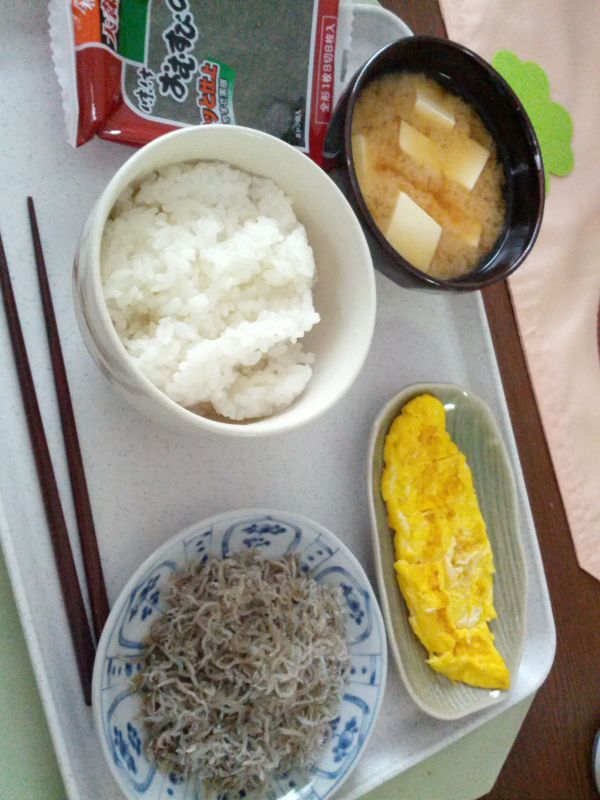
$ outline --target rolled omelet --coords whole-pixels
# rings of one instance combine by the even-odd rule
[[[408,608],[410,626],[429,653],[427,663],[436,671],[452,680],[487,689],[509,689],[510,673],[494,642],[488,623],[497,617],[493,602],[493,555],[468,464],[446,430],[445,412],[442,402],[430,395],[422,395],[407,403],[391,426],[386,439],[381,487],[394,537],[396,578]]]

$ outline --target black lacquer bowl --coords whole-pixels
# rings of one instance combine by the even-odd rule
[[[522,263],[533,246],[540,228],[544,205],[544,175],[539,144],[530,120],[519,99],[501,76],[485,61],[462,45],[433,37],[417,36],[400,40],[385,47],[373,56],[357,74],[346,91],[336,114],[339,131],[343,138],[348,176],[347,192],[357,211],[367,223],[371,246],[380,252],[381,258],[374,259],[378,268],[398,284],[411,287],[458,291],[479,289],[505,279]],[[414,267],[393,248],[375,222],[362,195],[353,163],[351,140],[352,123],[355,104],[363,89],[378,76],[391,72],[422,72],[434,79],[451,92],[462,97],[474,107],[495,139],[506,177],[505,194],[507,208],[505,225],[495,245],[471,272],[459,278],[448,280],[436,279]]]

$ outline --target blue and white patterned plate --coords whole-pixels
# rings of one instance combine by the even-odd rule
[[[350,677],[328,742],[313,770],[279,775],[271,783],[264,800],[326,800],[349,775],[363,751],[378,714],[385,687],[387,652],[384,626],[375,595],[361,566],[349,549],[332,533],[313,521],[293,513],[261,509],[251,509],[225,513],[195,524],[172,538],[147,559],[131,578],[115,603],[105,627],[98,647],[93,678],[93,702],[95,719],[104,754],[115,778],[126,797],[135,800],[209,800],[200,780],[183,780],[177,775],[160,773],[144,753],[144,728],[140,721],[141,701],[130,683],[140,668],[140,653],[153,621],[164,612],[162,592],[172,574],[192,562],[257,548],[264,558],[278,558],[295,552],[300,557],[303,569],[318,581],[342,587],[346,605],[346,626],[351,657]],[[245,791],[219,796],[216,800],[235,800],[245,797]]]

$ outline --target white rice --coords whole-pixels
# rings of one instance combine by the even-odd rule
[[[266,416],[286,407],[300,395],[311,377],[314,355],[304,352],[300,339],[319,321],[311,291],[315,276],[314,257],[303,226],[296,220],[291,201],[270,179],[257,177],[218,162],[173,164],[147,176],[140,184],[126,189],[116,204],[107,223],[102,244],[101,267],[104,295],[113,324],[127,351],[150,381],[177,403],[205,414],[213,412],[237,420]]]

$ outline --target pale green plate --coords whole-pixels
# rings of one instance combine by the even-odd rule
[[[420,384],[408,387],[392,398],[378,415],[371,433],[368,464],[368,489],[376,571],[382,608],[392,652],[408,692],[423,711],[439,719],[458,719],[502,701],[507,696],[506,692],[480,689],[451,681],[432,670],[426,663],[426,651],[410,628],[406,607],[395,579],[393,539],[380,489],[385,437],[393,420],[409,400],[422,393],[430,393],[442,401],[446,410],[447,428],[452,438],[466,457],[472,472],[481,510],[486,523],[495,561],[494,599],[499,618],[490,623],[497,645],[515,681],[524,643],[528,575],[521,538],[514,478],[508,456],[491,412],[481,399],[451,384]]]

